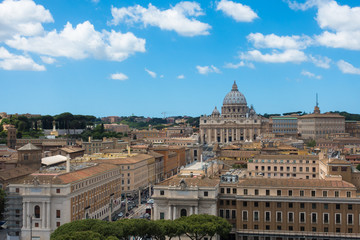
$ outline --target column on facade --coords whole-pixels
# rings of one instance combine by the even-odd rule
[[[253,132],[253,128],[250,128],[249,130],[250,134],[248,135],[250,135],[250,139],[253,140],[253,134],[254,136]]]
[[[224,143],[224,130],[222,127],[220,130],[220,142],[223,143]]]
[[[190,215],[193,215],[193,206],[190,206]]]
[[[23,218],[23,228],[27,228],[27,203],[25,202],[23,202],[23,212],[22,210]]]
[[[225,130],[225,138],[227,143],[228,141],[229,137],[228,139],[229,135],[229,132],[227,127]]]
[[[153,204],[153,212],[152,217],[153,219],[151,220],[157,220],[157,213],[158,215],[157,208],[157,204]]]
[[[240,140],[240,135],[241,137],[240,133],[240,129],[238,127],[236,130],[236,138],[239,142]]]
[[[51,203],[49,202],[47,202],[46,206],[47,204],[47,228],[51,228],[51,221],[50,217],[51,209],[51,205],[50,207]]]
[[[172,215],[172,205],[169,205],[169,209],[168,212],[169,216],[169,220],[173,220]]]
[[[46,210],[47,210],[45,206],[45,202],[43,200],[42,205],[41,214],[42,214],[41,218],[42,218],[41,226],[44,230],[45,226],[45,221],[50,219],[46,219]]]
[[[207,133],[208,131],[207,136],[207,143],[211,143],[211,128],[208,128],[208,129]]]
[[[198,206],[195,206],[195,214],[198,214]]]
[[[173,220],[177,219],[176,218],[176,205],[174,205],[173,208]]]
[[[232,132],[232,141],[236,140],[235,139],[235,129],[233,127]]]
[[[203,143],[204,139],[203,141],[204,130],[202,129],[200,129],[200,142]]]
[[[27,208],[26,217],[27,221],[26,219],[27,224],[27,228],[31,227],[30,224],[30,202],[27,202]]]

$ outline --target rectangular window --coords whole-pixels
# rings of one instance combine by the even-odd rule
[[[165,217],[165,213],[164,212],[160,212],[160,219],[165,219],[164,215]]]
[[[299,222],[301,223],[305,223],[306,221],[306,219],[305,212],[300,212],[299,217]]]
[[[302,190],[300,190],[300,196],[303,197],[304,195],[304,191]]]
[[[60,189],[58,187],[56,190],[56,193],[60,193]]]
[[[257,189],[255,189],[255,195],[259,195],[259,190]]]
[[[164,195],[164,190],[161,190],[160,193],[160,195]]]
[[[348,204],[348,210],[352,210],[353,209],[353,205],[352,204]]]
[[[243,203],[243,207],[247,207],[247,201],[244,201]]]
[[[270,222],[271,220],[271,212],[267,211],[265,213],[265,220],[266,222]]]
[[[348,225],[352,225],[353,223],[353,214],[347,214],[347,223]]]
[[[265,202],[265,207],[268,208],[270,207],[270,202]]]
[[[294,213],[292,212],[288,212],[288,222],[290,223],[294,222]]]
[[[204,194],[205,197],[209,196],[208,195],[208,191],[205,191]]]
[[[312,209],[316,209],[316,203],[312,203]]]
[[[339,191],[335,191],[335,197],[339,197]]]
[[[248,221],[248,211],[244,210],[242,212],[242,220],[244,221]]]
[[[237,193],[237,189],[235,188],[233,188],[233,194],[236,194]]]
[[[229,188],[227,188],[227,194],[230,194],[231,193],[231,189]]]
[[[335,216],[335,223],[337,224],[341,224],[341,213],[336,213]]]
[[[269,196],[270,194],[270,190],[266,190],[266,196]]]
[[[311,196],[314,197],[316,196],[316,191],[312,190],[314,191],[311,191]]]
[[[221,188],[221,192],[223,195],[224,191],[224,188]],[[245,191],[245,190],[244,189],[244,191]]]
[[[327,191],[323,191],[323,197],[327,197],[328,196],[328,192]]]
[[[258,202],[254,202],[254,207],[258,207],[259,205],[259,203]]]
[[[281,196],[281,190],[277,190],[277,196]]]
[[[289,204],[288,202],[288,207],[291,208],[293,208],[293,203],[291,201]]]
[[[340,204],[336,204],[336,210],[340,210],[340,206],[341,208]]]
[[[253,221],[259,221],[259,212],[258,211],[254,211],[253,214]]]
[[[323,223],[325,224],[329,224],[329,213],[323,213]]]
[[[61,216],[61,211],[60,210],[56,210],[56,218],[60,218]]]
[[[324,209],[328,209],[328,204],[326,203],[324,203]]]
[[[278,211],[276,213],[276,222],[282,222],[282,212]]]
[[[288,192],[288,196],[292,196],[293,194],[292,190],[289,190]]]
[[[313,223],[317,223],[317,213],[311,213],[311,222]]]
[[[350,198],[351,198],[351,192],[348,191],[347,193],[347,197]]]
[[[236,206],[236,200],[232,200],[232,205],[235,206]]]
[[[244,195],[248,195],[248,189],[244,189],[243,192]]]

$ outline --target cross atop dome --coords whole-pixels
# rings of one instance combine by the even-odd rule
[[[232,87],[232,91],[238,91],[238,88],[235,80],[234,79],[234,83]]]

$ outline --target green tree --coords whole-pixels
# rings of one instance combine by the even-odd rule
[[[92,231],[82,231],[80,232],[73,232],[62,235],[55,237],[51,237],[52,240],[102,240],[106,239],[100,234],[96,232]]]
[[[217,234],[221,236],[226,236],[231,230],[231,225],[224,219],[213,215],[201,214],[199,215],[191,215],[187,217],[183,217],[178,220],[184,225],[184,227],[186,236],[193,240],[201,240],[206,236],[210,236],[210,239]]]
[[[315,140],[311,140],[307,143],[307,147],[315,147],[316,145],[316,141]]]
[[[356,167],[356,169],[360,171],[360,165],[359,163]]]

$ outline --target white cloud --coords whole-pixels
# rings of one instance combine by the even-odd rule
[[[221,73],[221,72],[218,68],[213,65],[209,66],[196,66],[196,67],[198,71],[198,73],[205,75],[209,73]]]
[[[359,74],[360,76],[360,68],[357,68],[355,67],[351,64],[343,60],[341,60],[337,62],[337,65],[339,69],[340,69],[342,73],[353,74]]]
[[[310,78],[321,79],[322,77],[323,76],[317,75],[315,75],[315,74],[305,70],[302,70],[301,75],[302,75],[306,76]]]
[[[216,11],[217,9],[217,11],[221,10],[222,11],[227,15],[233,18],[235,21],[240,22],[251,22],[259,16],[248,6],[242,4],[227,0],[221,0],[217,5]]]
[[[110,78],[114,80],[119,80],[123,81],[128,79],[128,76],[124,75],[126,74],[120,73],[114,73],[116,74],[111,74]]]
[[[316,65],[317,66],[322,68],[329,69],[330,67],[331,59],[325,56],[326,57],[319,56],[315,56],[309,55],[310,61]]]
[[[334,48],[341,48],[353,50],[360,50],[360,7],[351,7],[347,5],[339,5],[335,0],[307,0],[305,3],[289,2],[289,6],[293,9],[307,10],[309,8],[314,6],[318,8],[316,19],[319,27],[325,31],[317,36],[315,36],[315,40],[321,45]]]
[[[16,49],[37,53],[54,57],[64,57],[76,59],[82,59],[90,57],[115,61],[120,61],[124,60],[136,52],[145,52],[145,39],[138,38],[132,33],[123,33],[113,31],[109,32],[105,30],[101,32],[96,31],[93,25],[88,21],[83,22],[85,23],[78,24],[74,29],[70,23],[67,23],[63,30],[59,33],[55,30],[47,33],[43,36],[39,36],[27,38],[18,36],[11,40],[6,41],[6,44]]]
[[[47,64],[54,64],[52,63],[56,62],[56,59],[50,57],[44,56],[42,56],[40,57],[43,62]]]
[[[156,78],[157,74],[155,72],[151,71],[146,68],[145,67],[145,71],[153,78]]]
[[[4,69],[5,70],[17,70],[38,71],[45,71],[45,67],[34,62],[31,58],[27,56],[15,55],[7,51],[4,47],[0,47],[0,68]]]
[[[226,63],[224,67],[227,68],[236,69],[240,67],[248,67],[254,69],[255,67],[253,63],[249,63],[242,61],[240,61],[240,62],[236,64],[230,63]]]
[[[315,6],[323,0],[308,0],[303,3],[299,3],[295,1],[286,0],[290,8],[294,10],[300,10],[304,11]]]
[[[30,36],[41,34],[43,32],[43,28],[42,23],[46,23],[54,21],[49,11],[45,9],[42,5],[37,5],[31,0],[22,0],[18,1],[12,0],[4,0],[0,5],[0,42],[11,38],[15,35]]]
[[[183,74],[176,77],[179,79],[184,79],[185,77]]]
[[[308,46],[312,44],[312,39],[309,37],[304,35],[302,36],[292,35],[294,36],[278,36],[274,34],[264,35],[260,33],[252,33],[247,36],[248,41],[252,42],[256,48],[267,48],[288,49],[304,49]]]
[[[284,63],[288,62],[299,63],[307,60],[307,58],[304,52],[297,50],[293,49],[289,49],[281,53],[274,51],[270,54],[262,54],[260,51],[256,50],[249,51],[246,53],[242,53],[240,54],[240,58],[245,60],[262,62],[275,63]]]
[[[120,22],[133,23],[142,23],[145,27],[149,25],[158,27],[163,30],[174,31],[183,36],[187,36],[208,35],[211,28],[209,24],[198,21],[195,17],[204,14],[199,4],[195,2],[189,2],[185,1],[179,3],[172,7],[166,10],[161,10],[149,3],[148,8],[137,5],[130,7],[117,8],[113,7],[111,10],[113,18],[112,24],[118,25]]]

